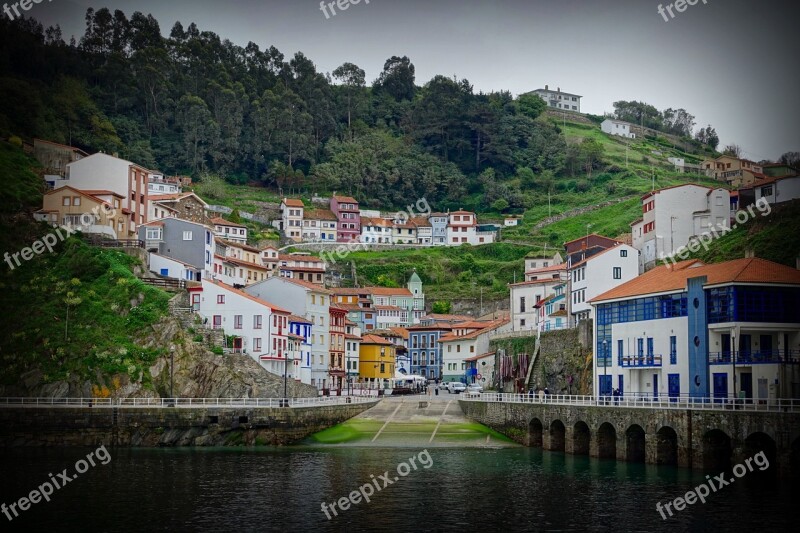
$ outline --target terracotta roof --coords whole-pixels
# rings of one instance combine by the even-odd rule
[[[365,226],[386,227],[390,227],[393,225],[391,220],[379,218],[361,217],[361,225],[363,229]]]
[[[800,178],[800,174],[794,174],[792,175],[780,176],[772,177],[768,177],[760,181],[756,182],[751,185],[747,187],[742,187],[740,190],[751,189],[755,187],[759,187],[765,185],[772,184],[785,179],[795,179]],[[738,196],[738,191],[736,193]]]
[[[386,345],[390,346],[394,344],[384,338],[377,335],[371,334],[367,334],[362,337],[361,344],[369,344]]]
[[[357,335],[346,333],[345,336],[346,339],[356,340],[361,341],[362,339],[362,337]]]
[[[800,270],[759,258],[746,258],[715,264],[707,265],[698,260],[688,260],[672,265],[662,265],[632,280],[594,298],[589,302],[598,302],[651,294],[681,291],[686,289],[688,278],[707,276],[706,286],[735,283],[781,284],[800,285]]]
[[[343,288],[340,287],[336,288],[332,288],[331,291],[333,294],[340,295],[356,295],[356,296],[364,294],[368,294],[368,290],[363,288]]]
[[[439,323],[441,324],[427,325],[428,326],[417,325],[406,328],[409,332],[424,331],[433,331],[452,330],[454,327],[454,325],[446,323]]]
[[[406,328],[400,327],[390,327],[389,330],[406,340],[409,338],[409,332]]]
[[[103,195],[112,195],[121,198],[123,198],[123,196],[113,191],[107,190],[83,190],[83,192],[92,196]]]
[[[303,208],[304,206],[302,200],[298,199],[294,199],[284,198],[282,203],[286,205],[288,207],[298,207]]]
[[[289,316],[289,321],[292,322],[304,324],[311,324],[313,323],[309,320],[303,317],[296,315],[293,314]]]
[[[551,279],[543,279],[527,281],[510,284],[507,286],[512,287],[517,287],[550,283],[560,284],[565,281],[558,278],[553,278]]]
[[[362,308],[356,304],[348,304],[339,302],[335,303],[336,307],[349,311],[347,312],[354,311],[360,311],[364,308]]]
[[[375,306],[374,310],[375,309],[380,310],[392,310],[403,311],[405,310],[397,306],[393,306],[389,305],[390,306]]]
[[[473,317],[467,315],[449,314],[443,314],[431,313],[424,316],[421,320],[429,319],[447,321],[468,321],[473,319]]]
[[[79,152],[85,156],[89,155],[88,153],[78,148],[50,141],[42,139],[34,138],[34,143],[38,141],[44,143],[56,146],[67,149],[74,152]]]
[[[232,227],[247,228],[244,225],[228,221],[220,217],[217,217],[210,219],[210,223],[217,225]]]
[[[333,212],[329,210],[321,209],[313,209],[311,210],[307,210],[304,215],[304,219],[309,220],[321,220],[336,221],[337,218]]]
[[[342,196],[336,195],[332,197],[333,199],[340,203],[353,203],[358,204],[358,201],[351,197],[347,196]]]
[[[560,264],[551,265],[547,267],[542,267],[530,270],[525,272],[526,275],[529,274],[543,273],[554,272],[567,269],[566,263],[558,263]]]
[[[594,233],[592,233],[587,236],[585,235],[573,240],[564,243],[565,248],[568,244],[576,243],[583,240],[587,240],[587,238],[595,237],[603,239],[614,242],[616,242],[616,240],[606,236],[601,235]]]
[[[68,189],[80,194],[98,203],[107,205],[110,207],[112,206],[106,201],[96,197],[91,194],[87,191],[78,189],[74,187],[67,185],[58,188],[47,192],[45,195],[49,195],[54,194],[63,190]]]
[[[424,217],[416,217],[411,219],[412,223],[419,227],[429,227],[432,225],[431,224],[428,218]]]
[[[270,270],[267,267],[261,264],[254,263],[233,257],[226,256],[222,259],[227,262],[260,270],[266,271]]]
[[[211,279],[204,279],[203,281],[216,285],[233,293],[255,302],[268,307],[274,311],[291,316],[291,312],[289,311],[274,305],[266,301],[253,296],[217,280]]]
[[[462,210],[458,210],[460,211],[455,211],[450,213],[450,215],[473,215],[474,217],[475,213],[473,212],[466,211]]]
[[[495,352],[490,352],[478,355],[468,358],[464,359],[465,362],[471,361],[475,361],[493,356],[497,353]]]
[[[368,294],[383,296],[413,296],[410,290],[406,288],[398,288],[376,287],[364,287]]]
[[[465,340],[470,340],[476,338],[482,334],[487,333],[509,322],[507,318],[485,323],[486,327],[477,330],[467,334],[458,336],[454,333],[450,333],[439,338],[439,342],[445,342]],[[461,327],[461,325],[456,325],[455,328]]]

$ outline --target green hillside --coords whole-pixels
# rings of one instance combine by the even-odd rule
[[[124,373],[137,380],[141,374],[147,384],[149,373],[144,371],[157,357],[158,351],[139,347],[136,339],[167,311],[168,293],[145,285],[132,274],[132,269],[139,261],[120,252],[89,247],[76,236],[56,245],[52,253],[45,252],[17,266],[12,261],[13,271],[4,260],[0,274],[0,289],[4,295],[0,302],[0,314],[5,317],[0,328],[0,355],[2,359],[2,384],[13,384],[30,371],[39,370],[45,383],[75,377],[95,383],[106,382],[104,377]],[[6,143],[0,143],[0,167],[4,172],[3,211],[0,215],[1,254],[14,254],[52,231],[47,225],[34,222],[29,213],[41,205],[40,179],[32,169],[36,166],[21,150]]]

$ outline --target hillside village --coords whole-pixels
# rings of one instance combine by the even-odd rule
[[[272,227],[282,235],[280,243],[254,243],[247,224],[225,219],[194,191],[191,177],[169,176],[108,154],[94,153],[36,138],[24,148],[44,166],[43,177],[49,188],[34,219],[53,225],[75,226],[96,245],[144,249],[152,283],[187,291],[187,309],[201,326],[224,332],[224,350],[249,355],[270,373],[316,387],[327,395],[359,390],[386,391],[416,375],[423,381],[477,383],[487,388],[526,386],[490,345],[490,340],[588,326],[593,336],[595,394],[628,393],[642,395],[726,395],[734,393],[734,371],[740,392],[751,398],[796,396],[800,378],[786,363],[800,361],[800,327],[792,311],[800,304],[800,270],[753,257],[711,265],[684,258],[752,217],[769,215],[773,207],[800,200],[800,174],[785,164],[760,164],[726,154],[694,164],[676,156],[669,158],[675,173],[689,177],[685,183],[655,190],[641,196],[641,218],[631,223],[628,235],[608,236],[591,233],[565,243],[560,251],[532,252],[524,261],[524,279],[508,285],[508,309],[483,316],[432,312],[419,274],[409,271],[405,287],[345,286],[341,278],[330,275],[328,258],[345,260],[352,250],[480,246],[503,241],[503,228],[517,226],[519,218],[507,216],[502,224],[479,222],[477,213],[464,210],[434,212],[424,198],[409,205],[406,211],[390,212],[362,208],[358,198],[334,193],[330,198],[283,198]],[[636,125],[608,118],[599,127],[607,135],[634,139]],[[579,113],[580,96],[541,91],[549,107],[558,107],[562,97]],[[735,323],[742,312],[758,315],[757,327]],[[537,353],[518,362],[518,374],[529,373]],[[717,187],[692,183],[691,175],[717,181]],[[692,380],[702,366],[709,379]]]

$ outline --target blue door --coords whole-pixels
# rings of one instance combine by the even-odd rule
[[[599,383],[600,385],[599,392],[601,396],[610,396],[611,394],[612,376],[608,375],[599,376]]]
[[[671,401],[676,402],[680,395],[680,374],[668,374],[668,393]]]
[[[658,398],[659,392],[658,374],[653,374],[653,396],[654,398]]]
[[[723,399],[726,399],[728,395],[728,378],[726,373],[713,373],[713,392],[715,400],[715,403],[721,403]]]
[[[167,268],[163,268],[161,269],[160,270],[160,275],[166,277],[168,277],[169,276]]]

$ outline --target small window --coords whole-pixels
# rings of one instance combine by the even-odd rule
[[[624,250],[620,250],[620,257],[624,257],[622,258],[628,257],[628,251],[623,249]]]
[[[192,232],[193,231],[184,231],[183,234],[183,240],[186,241],[190,241],[193,239]]]
[[[621,267],[614,267],[613,270],[613,279],[617,280],[621,279],[622,271]]]
[[[71,197],[67,196],[66,196],[62,198],[62,206],[70,206],[71,204]]]
[[[217,295],[217,304],[224,304],[225,302],[225,295]]]

